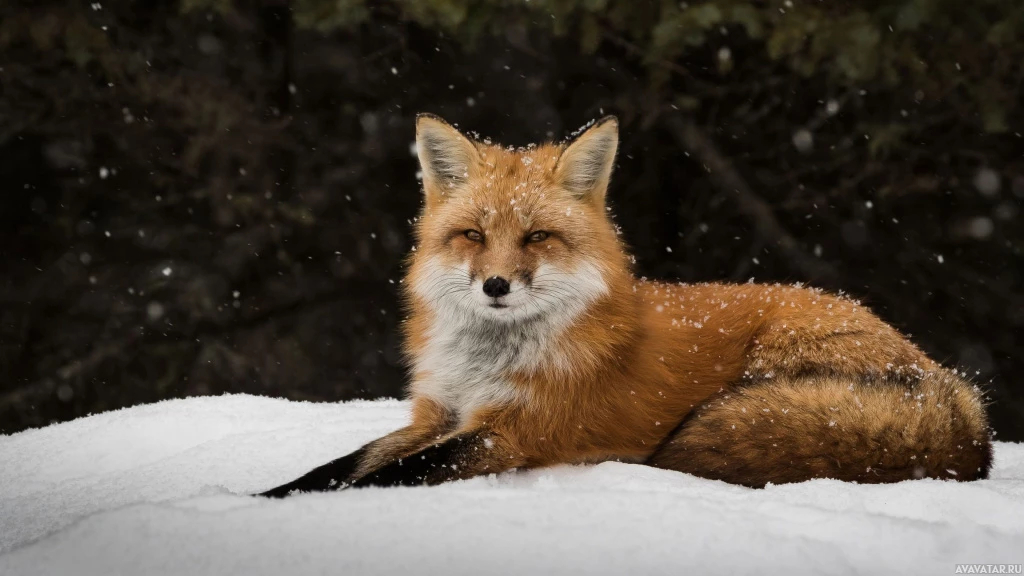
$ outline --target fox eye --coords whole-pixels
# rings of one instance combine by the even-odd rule
[[[465,237],[471,241],[476,242],[483,242],[483,234],[476,230],[466,230],[464,233]]]
[[[551,235],[545,231],[537,231],[530,234],[527,238],[527,242],[533,243],[536,242],[541,242],[547,239]]]

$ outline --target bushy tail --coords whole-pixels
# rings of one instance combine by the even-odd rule
[[[819,478],[829,478],[866,483],[883,483],[919,478],[939,478],[965,481],[987,478],[992,452],[988,423],[980,392],[975,386],[951,372],[931,373],[912,383],[875,382],[867,383],[834,377],[770,380],[719,393],[694,410],[652,455],[648,464],[753,487]]]

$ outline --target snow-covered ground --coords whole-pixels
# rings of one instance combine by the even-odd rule
[[[277,485],[404,424],[408,405],[395,401],[312,404],[245,396],[224,396],[171,401],[108,413],[0,438],[0,574],[330,574],[334,575],[531,574],[954,574],[957,563],[1024,563],[1024,445],[998,443],[993,479],[972,483],[922,481],[866,486],[825,480],[753,490],[643,466],[612,463],[512,473],[432,488],[367,489],[269,500],[245,496]]]

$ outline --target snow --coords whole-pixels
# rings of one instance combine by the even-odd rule
[[[0,438],[0,574],[342,574],[722,574],[945,574],[964,563],[1019,563],[1024,561],[1024,445],[997,442],[993,478],[969,484],[926,480],[890,485],[858,485],[825,480],[754,490],[644,466],[616,463],[515,472],[436,487],[355,490],[271,500],[245,496],[275,486],[404,424],[409,406],[396,400],[320,405],[238,395],[177,400],[116,411]]]

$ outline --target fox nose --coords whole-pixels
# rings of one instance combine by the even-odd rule
[[[507,295],[510,291],[510,285],[509,281],[501,277],[495,276],[487,279],[483,284],[483,291],[488,297],[497,298]]]

